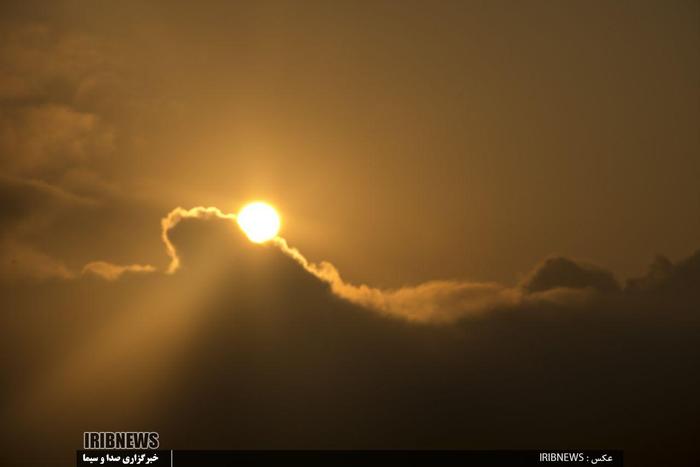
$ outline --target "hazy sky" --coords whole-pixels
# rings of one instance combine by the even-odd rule
[[[643,273],[646,264],[657,252],[678,260],[695,250],[700,236],[700,53],[700,14],[697,2],[373,2],[347,3],[227,2],[114,2],[109,4],[89,2],[22,2],[3,13],[3,159],[7,171],[60,184],[67,168],[85,173],[161,216],[173,207],[212,204],[231,211],[253,197],[276,203],[284,217],[284,234],[312,257],[331,259],[353,279],[391,286],[437,278],[459,277],[513,282],[543,256],[559,253],[602,264],[624,277]],[[10,139],[13,113],[53,104],[96,120],[88,129],[63,117],[61,130],[32,130],[43,134],[79,132],[93,146],[80,157],[37,154],[55,160],[50,163],[18,162],[21,151],[52,152],[22,139],[35,137],[28,132]],[[126,262],[150,254],[148,261],[159,261],[153,248],[138,248],[159,225],[122,219],[121,212],[105,230],[120,229],[127,221],[140,225],[116,236],[112,252],[96,245],[88,253]],[[83,235],[81,251],[96,233],[87,228],[43,247],[71,259],[68,243]],[[12,87],[12,77],[27,81],[24,92]],[[75,151],[64,141],[64,152]]]
[[[29,455],[45,464],[72,465],[84,430],[156,429],[168,447],[452,448],[619,447],[656,466],[672,455],[691,460],[700,378],[695,359],[700,337],[700,3],[693,1],[216,2],[142,1],[4,1],[0,10],[0,358],[5,379],[0,388],[1,447],[1,465]],[[262,247],[250,244],[231,221],[246,201],[263,198],[281,211],[283,240]],[[45,441],[45,450],[36,450],[32,436]]]

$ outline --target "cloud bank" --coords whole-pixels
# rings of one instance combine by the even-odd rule
[[[281,240],[262,245],[251,244],[233,223],[234,216],[213,208],[175,209],[162,222],[171,254],[160,273],[128,273],[128,269],[94,262],[88,275],[104,270],[104,279],[122,274],[117,281],[67,280],[0,285],[7,308],[16,312],[0,314],[0,354],[13,356],[6,371],[13,385],[2,386],[0,415],[10,422],[0,438],[22,447],[28,431],[60,442],[56,451],[65,449],[82,426],[149,426],[180,448],[275,449],[365,448],[466,449],[591,446],[620,446],[632,465],[689,465],[698,413],[696,401],[700,380],[694,355],[698,352],[700,252],[676,263],[659,257],[645,276],[613,286],[606,271],[562,257],[546,258],[515,286],[440,280],[394,290],[347,284],[329,263],[313,263]],[[33,459],[40,455],[31,445],[12,459]],[[60,421],[47,425],[46,417]]]
[[[332,294],[351,303],[387,316],[418,323],[449,324],[468,316],[500,309],[541,304],[583,307],[592,301],[639,294],[679,275],[678,270],[688,269],[684,261],[677,266],[662,256],[656,259],[646,277],[630,279],[623,288],[611,272],[596,266],[562,257],[550,257],[538,264],[517,284],[510,286],[498,283],[461,280],[436,280],[390,289],[382,289],[366,284],[354,284],[344,280],[339,270],[329,261],[313,262],[279,235],[263,247],[276,249],[316,279],[327,285]],[[37,279],[74,279],[83,276],[92,276],[111,281],[117,280],[125,274],[140,274],[155,273],[160,269],[151,264],[117,264],[103,260],[91,261],[76,273],[62,263],[27,244],[18,242],[10,234],[1,245],[3,279],[15,275]],[[161,239],[169,261],[162,271],[169,275],[177,273],[182,265],[181,255],[171,235],[184,221],[217,222],[235,226],[230,235],[243,235],[235,225],[236,215],[213,207],[198,206],[190,209],[178,207],[169,212],[161,221]],[[19,188],[30,193],[35,205],[39,200],[69,209],[79,205],[90,205],[90,201],[39,182],[8,181],[0,185],[8,196]],[[26,222],[26,218],[18,214],[17,221]]]
[[[316,278],[327,284],[334,294],[352,303],[383,314],[415,322],[430,323],[451,323],[469,315],[521,304],[545,303],[562,305],[579,306],[590,301],[619,294],[623,291],[612,273],[596,266],[561,257],[548,258],[538,265],[517,285],[511,286],[490,282],[480,282],[457,280],[430,281],[415,285],[409,285],[395,289],[382,289],[363,284],[356,285],[345,281],[336,267],[326,260],[316,263],[309,260],[296,248],[289,245],[286,239],[279,236],[269,242]],[[188,209],[177,207],[161,220],[161,236],[170,261],[165,271],[169,274],[176,273],[182,264],[177,249],[170,237],[171,231],[186,219],[236,221],[235,213],[226,213],[215,207],[199,207]],[[135,265],[126,269],[148,272],[155,271],[155,267]],[[123,267],[111,265],[112,269],[122,271]],[[104,262],[101,269],[111,269]]]

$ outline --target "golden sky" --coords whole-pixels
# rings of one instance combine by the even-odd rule
[[[699,152],[700,76],[698,10],[695,2],[641,2],[604,5],[572,1],[566,7],[545,2],[401,2],[344,3],[236,2],[115,2],[109,5],[72,1],[8,4],[3,19],[1,91],[3,95],[1,151],[3,171],[8,177],[39,180],[109,205],[105,215],[91,213],[84,229],[54,225],[50,241],[41,240],[43,252],[76,266],[98,256],[122,263],[141,258],[158,262],[153,220],[176,206],[214,205],[231,212],[250,199],[268,199],[286,215],[285,234],[313,257],[333,259],[351,278],[388,286],[451,277],[513,282],[546,254],[567,255],[606,265],[624,278],[642,273],[651,256],[661,253],[678,260],[695,250],[700,233]],[[114,239],[106,251],[95,239]],[[149,214],[134,213],[130,201]]]
[[[697,351],[700,268],[700,8],[696,1],[589,2],[515,1],[230,2],[33,0],[2,3],[0,18],[0,354],[10,384],[0,385],[0,419],[14,421],[0,430],[0,438],[19,453],[59,465],[71,461],[85,429],[156,429],[172,447],[406,448],[620,447],[652,460],[651,440],[688,455],[700,378],[690,355]],[[256,246],[237,227],[241,207],[256,199],[272,204],[281,216],[280,236]],[[45,451],[35,452],[25,433],[50,441]],[[665,426],[658,438],[647,426]]]

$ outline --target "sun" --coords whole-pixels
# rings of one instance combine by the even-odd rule
[[[255,243],[263,243],[276,237],[279,231],[281,223],[280,218],[276,210],[267,203],[258,201],[247,204],[243,207],[237,215],[237,221],[239,226],[251,241]]]

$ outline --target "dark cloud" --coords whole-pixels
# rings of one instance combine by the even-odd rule
[[[547,259],[535,269],[523,283],[523,288],[530,292],[540,292],[558,288],[591,288],[603,293],[609,293],[619,290],[619,285],[610,272],[594,266],[578,263],[570,259],[562,257],[553,257]]]
[[[38,212],[51,212],[64,207],[80,200],[61,190],[41,182],[32,181],[10,178],[2,176],[0,180],[0,200],[2,200],[3,208],[0,214],[0,224],[5,232],[17,226],[21,221],[25,220]]]
[[[7,239],[0,242],[0,281],[11,282],[18,280],[70,279],[74,277],[74,273],[61,261],[28,244]]]
[[[33,244],[31,237],[48,229],[56,218],[69,210],[90,208],[96,205],[94,200],[67,192],[61,188],[39,180],[0,176],[0,198],[3,208],[0,214],[0,280],[61,278],[65,279],[73,277],[73,273],[58,259],[54,258]]]
[[[649,293],[659,295],[671,295],[678,292],[678,298],[681,299],[688,294],[699,294],[698,285],[700,281],[700,251],[674,264],[667,258],[659,255],[652,263],[647,274],[643,277],[627,280],[626,290],[633,293]]]
[[[492,307],[488,313],[466,314],[454,323],[420,324],[359,307],[334,293],[331,285],[308,273],[298,262],[272,245],[252,245],[229,219],[185,217],[168,234],[181,262],[177,273],[127,276],[113,283],[86,278],[62,283],[44,283],[40,289],[23,287],[2,290],[12,314],[3,314],[3,355],[13,355],[9,376],[17,384],[3,389],[4,440],[32,459],[53,455],[43,463],[68,464],[86,426],[108,430],[139,426],[160,431],[163,445],[181,448],[438,448],[619,447],[631,465],[656,465],[662,461],[678,465],[692,458],[692,429],[699,415],[696,400],[700,381],[694,357],[698,349],[700,297],[690,285],[699,283],[698,254],[663,269],[668,271],[660,285],[650,285],[658,267],[623,291],[601,288],[585,301],[530,299],[572,285],[589,289],[608,275],[568,260],[544,261],[529,277],[548,277],[522,299]],[[44,453],[25,451],[19,434],[33,433],[50,441]],[[74,324],[53,334],[41,331],[67,319]],[[662,299],[672,289],[675,300]]]

